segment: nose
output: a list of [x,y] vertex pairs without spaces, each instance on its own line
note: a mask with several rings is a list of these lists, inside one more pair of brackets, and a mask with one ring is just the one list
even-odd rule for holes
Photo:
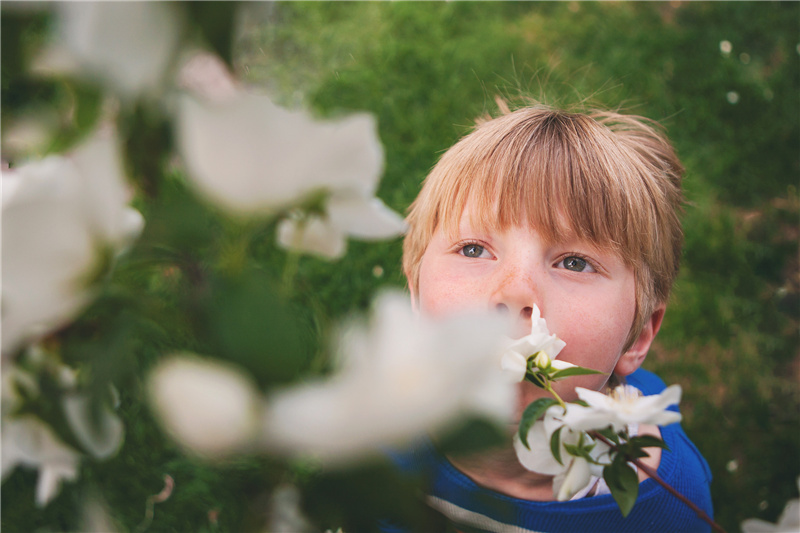
[[512,265],[498,273],[498,279],[493,288],[489,302],[490,308],[507,316],[512,323],[515,338],[521,337],[530,333],[533,306],[536,302],[541,308],[542,302],[538,302],[539,296],[539,289],[531,269]]

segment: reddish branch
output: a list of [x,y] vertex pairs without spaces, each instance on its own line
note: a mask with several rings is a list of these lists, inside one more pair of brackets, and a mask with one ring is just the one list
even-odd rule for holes
[[[673,495],[694,511],[696,515],[710,525],[714,530],[720,533],[725,533],[724,529],[710,518],[703,510],[668,484],[657,474],[656,470],[645,464],[639,458],[633,458],[629,460]],[[620,450],[614,443],[602,435],[596,432],[592,432],[592,436],[603,442],[613,449]]]

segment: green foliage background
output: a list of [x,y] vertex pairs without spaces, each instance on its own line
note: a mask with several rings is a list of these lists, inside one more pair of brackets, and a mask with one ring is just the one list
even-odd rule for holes
[[[684,427],[710,463],[714,478],[712,489],[717,520],[731,532],[750,516],[774,521],[795,490],[800,468],[800,338],[800,267],[798,263],[800,142],[800,2],[609,2],[327,3],[244,4],[249,13],[230,51],[237,73],[250,84],[264,88],[286,105],[307,105],[323,116],[364,109],[377,116],[387,164],[378,194],[392,209],[404,212],[439,155],[469,130],[476,116],[496,112],[495,94],[518,103],[528,96],[557,105],[601,105],[647,116],[664,123],[687,169],[686,243],[682,269],[664,324],[645,366],[684,388]],[[281,482],[267,459],[249,458],[213,465],[188,458],[160,435],[143,400],[139,377],[165,350],[186,349],[222,355],[252,369],[264,388],[290,379],[308,368],[325,368],[319,353],[332,321],[365,308],[380,286],[403,287],[400,240],[375,244],[351,242],[347,256],[337,264],[303,257],[295,277],[296,293],[288,299],[270,280],[279,280],[283,254],[275,250],[270,228],[231,226],[188,196],[178,175],[155,179],[147,168],[134,168],[142,210],[150,222],[143,240],[173,243],[170,253],[141,247],[114,274],[122,291],[107,293],[66,333],[67,361],[93,361],[121,390],[128,437],[120,454],[104,464],[84,463],[77,491],[66,490],[43,512],[33,507],[34,472],[19,470],[2,485],[2,528],[7,531],[75,530],[81,498],[90,490],[100,490],[125,530],[141,524],[146,497],[160,491],[167,471],[177,480],[173,498],[158,506],[151,531],[250,530],[266,488]],[[22,114],[34,98],[58,103],[63,87],[31,80],[9,83],[18,73],[6,50],[16,26],[3,20],[3,113]],[[149,139],[169,145],[170,139],[141,106],[125,120],[131,129],[148,127]],[[337,495],[342,506],[386,507],[378,489],[364,495],[356,490]],[[277,352],[306,354],[299,359],[262,366],[260,348],[277,342]],[[335,521],[335,505],[311,494],[319,513]],[[261,331],[252,317],[269,316],[280,325]],[[91,87],[73,86],[71,99],[92,93]],[[374,472],[356,472],[352,479],[370,480]],[[720,50],[723,39],[733,44],[730,55]],[[212,510],[220,511],[217,523],[207,519]],[[78,108],[92,117],[90,104]],[[329,486],[348,486],[330,479]]]

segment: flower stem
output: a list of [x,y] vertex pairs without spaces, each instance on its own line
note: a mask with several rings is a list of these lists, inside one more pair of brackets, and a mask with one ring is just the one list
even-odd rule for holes
[[[626,457],[627,460],[633,463],[655,481],[695,512],[697,516],[707,523],[716,531],[720,533],[725,533],[724,529],[710,518],[706,513],[691,501],[668,484],[657,474],[656,470],[645,464],[638,458],[634,458]],[[619,451],[619,447],[600,433],[592,430],[591,436],[603,442],[611,448],[615,450]]]
[[548,391],[565,411],[567,408],[565,403],[559,395],[555,391],[552,387],[550,380],[545,379],[544,383],[544,387],[546,391]]

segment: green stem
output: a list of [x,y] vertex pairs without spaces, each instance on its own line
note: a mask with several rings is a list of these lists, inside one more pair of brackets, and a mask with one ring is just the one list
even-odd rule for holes
[[295,235],[293,245],[287,251],[287,257],[282,276],[282,289],[285,297],[291,294],[291,288],[296,274],[298,270],[300,252],[297,251],[301,242],[308,218],[304,215],[297,223],[297,231]]
[[555,391],[552,387],[551,382],[545,378],[544,386],[545,390],[549,392],[564,410],[566,411],[567,408],[565,403],[559,395]]

